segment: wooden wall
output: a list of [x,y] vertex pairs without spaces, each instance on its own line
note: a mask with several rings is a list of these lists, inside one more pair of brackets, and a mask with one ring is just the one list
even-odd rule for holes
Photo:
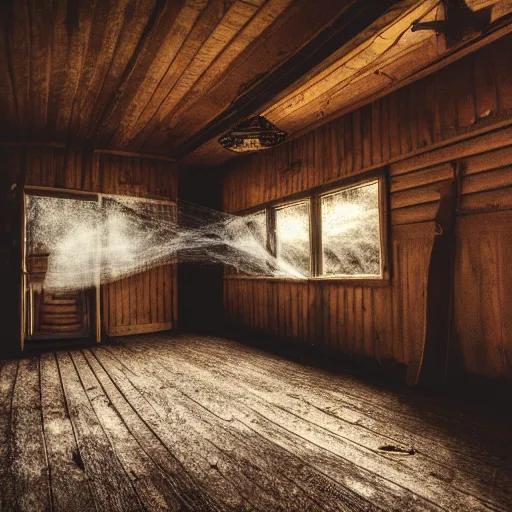
[[386,166],[389,173],[392,277],[390,285],[363,286],[340,281],[316,281],[302,282],[225,277],[224,288],[225,310],[229,320],[239,326],[250,327],[291,340],[300,340],[340,352],[407,363],[417,360],[424,332],[425,296],[429,253],[434,239],[434,218],[439,200],[438,182],[455,176],[453,162],[460,161],[460,192],[458,203],[454,336],[454,353],[465,370],[483,375],[512,377],[512,327],[511,274],[505,263],[512,260],[510,238],[512,195],[512,66],[509,58],[512,48],[512,37],[508,36],[431,75],[369,105],[326,124],[280,147],[237,160],[227,172],[224,185],[224,209],[229,212],[239,212],[252,207],[377,167]]
[[[9,168],[19,183],[24,181],[26,185],[50,187],[155,199],[176,200],[178,183],[176,164],[162,160],[93,152],[67,150],[62,147],[6,147],[0,148],[1,167]],[[167,265],[103,286],[101,291],[102,307],[102,330],[111,336],[168,329],[177,325],[177,265]]]

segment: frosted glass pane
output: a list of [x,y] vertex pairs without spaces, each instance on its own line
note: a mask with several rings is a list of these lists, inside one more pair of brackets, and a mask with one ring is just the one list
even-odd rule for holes
[[356,276],[373,276],[380,277],[381,269],[378,181],[355,187],[321,197],[322,244],[323,258],[323,275]]
[[266,248],[267,240],[267,234],[266,211],[262,210],[246,216],[246,224],[250,232],[256,240],[262,247]]
[[278,259],[288,264],[303,275],[310,275],[310,243],[309,202],[302,202],[276,210],[276,255]]

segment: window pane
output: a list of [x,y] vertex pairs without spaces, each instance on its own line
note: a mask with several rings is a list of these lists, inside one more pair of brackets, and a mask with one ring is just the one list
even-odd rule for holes
[[[267,227],[266,210],[261,210],[254,213],[238,216],[231,216],[223,229],[226,229],[225,234],[229,239],[226,244],[221,250],[222,255],[226,261],[225,270],[228,275],[266,275],[268,271],[266,263],[266,259],[270,256],[267,250]],[[227,249],[227,253],[223,252]]]
[[381,269],[379,207],[378,181],[327,195],[321,198],[322,241],[323,261],[323,275],[362,276],[381,276]]
[[265,249],[267,245],[267,234],[266,211],[262,210],[255,213],[246,216],[245,218],[247,227],[258,243]]
[[278,259],[285,263],[290,265],[297,271],[304,275],[310,275],[310,264],[309,201],[281,208],[276,210],[276,255]]

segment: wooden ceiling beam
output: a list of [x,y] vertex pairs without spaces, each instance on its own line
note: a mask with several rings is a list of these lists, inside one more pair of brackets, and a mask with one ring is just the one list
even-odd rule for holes
[[[145,140],[144,150],[157,151],[159,147],[166,147],[167,151],[171,151],[187,140],[230,105],[240,92],[246,90],[256,81],[287,60],[329,23],[353,0],[334,2],[330,0],[294,0],[290,3],[286,0],[268,0],[265,4],[239,33],[213,63],[209,70],[196,82],[197,87],[188,92],[182,101],[193,100],[185,110],[182,103],[177,104]],[[224,67],[210,86],[205,85],[211,79],[210,72],[221,66]],[[201,87],[205,93],[197,94]]]
[[436,19],[443,12],[437,0],[426,0],[416,7],[409,10],[393,22],[386,24],[366,41],[338,58],[335,63],[319,73],[301,87],[297,87],[292,92],[263,112],[264,116],[285,131],[295,134],[298,130],[349,103],[353,103],[362,97],[367,97],[377,90],[387,87],[389,83],[398,80],[420,66],[432,61],[445,51],[443,41],[431,32],[413,33],[410,28],[415,19]]
[[[172,150],[187,141],[195,133],[210,122],[223,110],[229,107],[237,97],[269,72],[284,62],[340,14],[343,4],[330,2],[326,4],[295,2],[256,40],[228,68],[205,93],[195,98],[185,98],[184,102],[162,122],[160,129],[155,131],[148,143],[155,143],[151,150],[157,150],[158,140],[164,146]],[[419,0],[406,0],[399,3],[390,9],[367,30],[357,36],[348,43],[351,48],[356,48],[404,13],[412,6],[417,4]],[[296,81],[293,85],[278,94],[268,103],[272,104],[302,85],[306,83],[323,70],[339,60],[338,54],[343,55],[349,51],[345,45]],[[300,33],[303,44],[293,44]],[[317,16],[314,11],[320,12],[323,16]],[[310,21],[315,16],[315,22]]]
[[[465,41],[447,51],[432,56],[428,59],[429,48],[433,45],[432,41],[425,40],[423,44],[419,43],[415,48],[409,48],[415,55],[419,55],[417,63],[421,64],[416,69],[407,63],[407,52],[397,56],[382,68],[391,73],[392,79],[386,78],[387,72],[384,76],[385,83],[371,88],[368,82],[379,78],[379,74],[368,73],[368,79],[365,83],[368,87],[366,94],[346,93],[350,98],[340,104],[335,97],[331,98],[330,108],[325,110],[325,115],[318,117],[310,114],[316,111],[311,107],[309,119],[305,117],[293,120],[294,125],[293,138],[300,136],[323,124],[375,101],[411,83],[431,74],[497,40],[512,33],[512,14],[507,14],[502,18],[498,19],[489,26],[485,33]],[[287,122],[285,117],[277,121],[274,117],[274,113],[268,112],[269,118],[273,122]],[[405,70],[401,75],[398,71],[399,68]],[[356,89],[358,82],[353,84]],[[328,101],[324,97],[324,104]]]
[[290,86],[349,41],[365,30],[388,10],[396,1],[386,0],[378,3],[353,2],[330,24],[319,33],[293,56],[258,80],[246,91],[239,95],[230,106],[176,150],[173,156],[180,158],[187,154],[192,152],[210,140],[216,138],[242,120],[257,112],[282,91]]

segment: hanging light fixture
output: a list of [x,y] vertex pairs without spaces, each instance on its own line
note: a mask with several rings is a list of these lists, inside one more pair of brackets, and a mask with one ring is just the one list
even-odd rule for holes
[[255,116],[240,123],[217,140],[225,148],[234,152],[242,152],[255,151],[270,148],[276,146],[286,139],[287,134],[279,129],[262,116]]

